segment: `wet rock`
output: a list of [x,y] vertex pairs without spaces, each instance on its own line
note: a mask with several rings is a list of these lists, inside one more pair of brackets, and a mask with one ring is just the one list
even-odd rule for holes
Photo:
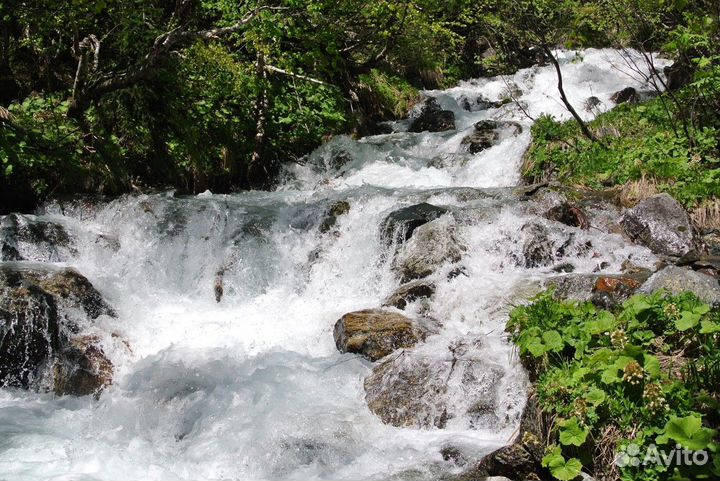
[[501,107],[504,103],[497,101],[491,101],[481,95],[473,98],[466,97],[468,96],[463,96],[459,99],[458,104],[465,110],[472,112],[476,112],[490,109],[491,108],[497,108]]
[[[415,351],[407,351],[374,367],[372,374],[365,381],[366,401],[370,410],[380,418],[384,423],[400,427],[431,428],[444,428],[456,418],[460,418],[468,423],[465,427],[475,428],[497,426],[500,421],[496,413],[501,409],[497,406],[499,385],[505,374],[501,367],[485,360],[475,348],[460,353],[456,351],[446,359],[436,359]],[[481,411],[476,406],[485,406]]]
[[631,87],[627,87],[623,89],[614,93],[609,99],[616,104],[627,103],[636,103],[639,99],[637,91]]
[[692,229],[689,218],[685,210],[676,200],[666,193],[662,193],[645,199],[633,208],[626,211],[620,221],[625,233],[634,241],[646,246],[655,253],[659,254],[680,257],[694,248],[694,241]]
[[572,274],[553,278],[548,281],[548,285],[553,286],[555,290],[554,295],[556,299],[565,300],[574,300],[584,302],[590,301],[597,306],[608,309],[617,306],[626,300],[632,295],[638,291],[642,284],[649,276],[649,270],[641,273],[621,275],[585,274]]
[[460,239],[456,226],[442,219],[437,219],[416,229],[414,235],[400,250],[393,261],[393,270],[399,274],[401,282],[405,283],[417,279],[421,279],[431,275],[442,265],[446,263],[455,263],[460,261],[466,248]]
[[389,214],[381,224],[381,235],[386,244],[398,243],[402,243],[408,240],[413,234],[417,228],[429,222],[438,218],[447,212],[448,209],[425,203],[418,204],[399,209]]
[[[84,386],[90,386],[88,375],[91,366],[101,366],[100,356],[88,345],[84,347],[74,343],[81,329],[101,315],[114,315],[113,311],[87,279],[72,269],[60,270],[10,263],[0,265],[0,386],[30,387],[41,388],[47,378],[51,379],[50,386],[54,384],[55,375],[65,376],[66,381],[60,382],[58,394],[86,394]],[[79,362],[75,370],[69,369],[75,361]],[[98,368],[93,371],[100,376],[102,370]],[[97,386],[106,382],[98,379]],[[76,372],[85,374],[71,374]]]
[[334,340],[339,351],[360,354],[370,360],[375,361],[384,357],[400,348],[410,348],[426,337],[427,331],[412,320],[395,312],[378,309],[369,309],[346,314],[336,322],[334,329]]
[[693,75],[693,69],[691,65],[689,65],[687,61],[682,60],[678,60],[671,65],[664,68],[664,72],[666,77],[667,90],[672,91],[678,90],[692,81]]
[[435,291],[435,285],[430,282],[422,280],[417,280],[402,285],[397,289],[387,298],[383,304],[385,306],[391,306],[400,309],[405,309],[407,304],[419,299],[432,297]]
[[590,225],[587,217],[581,208],[568,202],[564,202],[549,209],[546,213],[545,217],[551,220],[562,223],[569,226],[576,227],[585,230],[589,229]]
[[468,461],[463,453],[458,447],[451,445],[445,445],[440,448],[440,453],[443,459],[443,460],[451,462],[458,466],[462,466],[466,465]]
[[682,267],[686,266],[692,269],[712,276],[717,278],[720,273],[720,255],[702,255],[695,252],[690,252],[679,259],[676,263],[676,265]]
[[461,143],[467,146],[468,153],[476,154],[494,145],[500,137],[497,128],[499,127],[498,123],[492,120],[483,120],[476,123],[474,132],[463,139]]
[[602,104],[601,100],[597,97],[596,96],[592,96],[588,98],[587,98],[583,106],[584,110],[588,112],[592,112]]
[[320,232],[325,233],[329,231],[337,222],[337,218],[348,213],[350,209],[350,204],[346,201],[338,201],[333,203],[329,206],[319,227]]
[[442,109],[436,99],[431,97],[427,99],[418,117],[414,119],[409,128],[409,132],[421,132],[425,131],[434,132],[441,132],[455,129],[455,123],[454,112]]
[[68,233],[62,225],[35,217],[16,214],[11,214],[0,218],[0,261],[16,261],[25,260],[41,262],[60,261],[76,252]]
[[469,480],[505,478],[527,481],[553,479],[549,472],[542,466],[542,459],[545,453],[545,446],[542,441],[546,428],[541,409],[536,396],[531,394],[528,398],[521,420],[518,436],[514,443],[494,451],[460,476],[459,480]]
[[672,266],[668,266],[652,275],[641,287],[640,291],[646,293],[651,293],[659,289],[663,289],[672,294],[679,294],[685,291],[691,291],[700,299],[709,304],[720,304],[720,286],[717,280],[713,277],[687,268]]
[[67,346],[62,349],[53,367],[54,375],[54,392],[58,395],[74,395],[78,396],[91,395],[98,395],[112,380],[114,368],[111,362],[106,356],[100,344],[100,338],[93,336],[81,336],[69,342]]
[[524,264],[526,268],[531,268],[548,265],[553,262],[555,250],[554,244],[549,238],[549,232],[543,225],[536,223],[532,223],[524,225],[522,229],[526,237],[523,247]]

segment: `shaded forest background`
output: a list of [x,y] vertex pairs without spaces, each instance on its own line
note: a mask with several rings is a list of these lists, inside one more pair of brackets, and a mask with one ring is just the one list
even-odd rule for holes
[[175,188],[179,193],[218,192],[271,187],[281,163],[296,161],[330,136],[340,133],[360,135],[376,132],[378,122],[403,116],[419,98],[418,89],[448,87],[460,79],[507,72],[547,60],[554,47],[614,47],[663,52],[674,60],[682,81],[670,115],[681,119],[688,142],[693,143],[693,131],[716,127],[720,105],[718,5],[717,1],[609,0],[518,0],[510,2],[451,0],[331,0],[232,1],[228,0],[73,0],[69,2],[1,0],[0,5],[0,212],[30,210],[48,196],[81,193],[114,194],[156,188]]

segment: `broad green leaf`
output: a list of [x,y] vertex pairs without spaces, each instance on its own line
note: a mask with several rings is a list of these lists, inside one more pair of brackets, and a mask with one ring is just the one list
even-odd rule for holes
[[581,446],[585,441],[589,432],[586,428],[582,427],[576,417],[574,417],[560,424],[562,428],[559,437],[561,444],[566,445]]
[[700,416],[691,414],[685,417],[672,416],[665,426],[665,433],[657,437],[656,441],[661,444],[666,444],[672,440],[691,450],[701,450],[707,448],[712,441],[716,431],[702,426],[702,420]]
[[574,458],[567,460],[561,455],[560,447],[556,448],[542,459],[542,465],[548,468],[553,476],[560,481],[571,481],[579,475],[582,469],[582,464],[578,459]]
[[564,343],[562,338],[558,331],[554,330],[551,330],[544,333],[542,337],[547,351],[551,351],[558,352],[562,350],[564,346]]
[[675,327],[680,331],[685,331],[694,327],[700,322],[701,315],[694,312],[687,311],[683,311],[681,317],[675,321]]
[[715,322],[707,320],[701,321],[701,326],[700,333],[705,334],[710,334],[720,332],[720,323]]
[[605,401],[606,397],[605,392],[601,389],[593,387],[588,392],[585,398],[591,405],[597,406],[601,404]]

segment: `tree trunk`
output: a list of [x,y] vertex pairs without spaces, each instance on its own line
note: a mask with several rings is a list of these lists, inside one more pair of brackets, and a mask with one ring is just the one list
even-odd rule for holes
[[561,69],[559,63],[548,46],[544,44],[542,45],[543,50],[554,66],[556,71],[558,82],[557,87],[562,101],[565,106],[577,123],[585,137],[592,141],[597,141],[596,137],[590,130],[569,101],[565,93],[563,85],[563,79]]
[[265,67],[265,58],[263,53],[258,53],[257,57],[256,70],[257,78],[259,85],[259,90],[255,105],[256,123],[256,130],[254,148],[248,169],[247,180],[252,185],[261,185],[266,182],[268,173],[263,162],[263,155],[265,143],[267,116],[269,108],[269,103],[267,91],[267,70]]

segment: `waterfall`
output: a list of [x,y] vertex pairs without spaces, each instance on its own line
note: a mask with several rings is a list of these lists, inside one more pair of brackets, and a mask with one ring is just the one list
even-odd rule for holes
[[[617,273],[628,258],[641,267],[657,261],[647,249],[628,244],[615,233],[569,227],[540,217],[538,201],[523,201],[519,169],[530,140],[531,119],[543,114],[569,119],[556,91],[554,69],[543,66],[524,69],[510,77],[469,80],[447,90],[424,92],[456,117],[454,131],[410,133],[412,118],[388,124],[393,132],[356,140],[340,135],[284,171],[282,185],[274,191],[185,197],[172,194],[128,195],[107,201],[82,198],[49,204],[36,216],[6,216],[1,226],[50,224],[62,226],[70,240],[56,248],[17,236],[12,247],[26,261],[73,267],[89,279],[116,311],[117,317],[101,316],[88,328],[98,336],[115,369],[114,381],[97,399],[10,388],[0,389],[0,479],[27,480],[288,480],[431,479],[461,469],[441,456],[443,446],[453,445],[475,459],[511,441],[522,413],[527,380],[503,329],[510,309],[541,289],[544,279],[558,275],[549,264],[534,266],[523,261],[534,224],[545,230],[550,243],[566,246],[562,261],[579,273]],[[477,385],[494,392],[494,404],[482,416],[469,416],[468,404],[474,395],[450,369],[445,403],[452,414],[443,428],[387,425],[368,409],[363,384],[374,364],[356,355],[339,353],[333,339],[333,325],[344,313],[378,307],[399,286],[397,260],[410,255],[407,245],[388,245],[381,237],[382,222],[392,211],[423,202],[448,210],[432,224],[461,247],[460,260],[440,259],[429,278],[436,285],[433,297],[408,303],[404,315],[432,320],[435,329],[406,362],[424,359],[432,369],[447,369],[462,345],[462,361],[479,364],[477,369],[463,368],[464,375],[488,378]],[[567,96],[587,120],[595,114],[581,108],[590,96],[598,98],[597,110],[611,109],[610,95],[628,86],[647,90],[642,78],[630,74],[620,53],[611,49],[560,52]],[[491,147],[470,154],[466,139],[482,120],[500,121]],[[345,201],[350,209],[321,228],[333,203]],[[499,104],[509,88],[520,103]]]

